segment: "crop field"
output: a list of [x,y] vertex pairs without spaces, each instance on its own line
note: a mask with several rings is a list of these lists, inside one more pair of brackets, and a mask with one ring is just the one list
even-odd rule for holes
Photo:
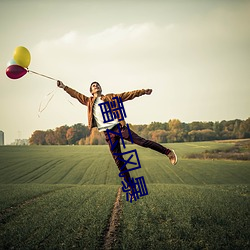
[[121,180],[118,176],[119,172],[106,145],[98,146],[0,146],[0,249],[250,249],[250,161],[187,159],[186,155],[192,153],[198,153],[208,150],[229,148],[233,142],[223,141],[167,144],[166,146],[174,149],[178,155],[179,163],[175,166],[171,166],[167,157],[151,150],[132,145],[126,145],[125,151],[135,149],[138,153],[142,168],[130,172],[133,177],[144,176],[148,191],[147,195],[131,203],[126,200],[126,194],[121,191]]

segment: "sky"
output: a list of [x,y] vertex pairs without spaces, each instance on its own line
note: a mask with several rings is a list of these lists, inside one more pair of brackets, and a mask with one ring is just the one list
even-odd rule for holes
[[8,0],[1,0],[0,7],[0,128],[5,134],[5,144],[9,144],[15,140],[29,138],[35,130],[53,129],[66,124],[70,126],[77,123],[87,124],[87,108],[57,87],[55,81],[30,73],[17,80],[9,79],[6,75],[7,62],[12,58],[15,47],[24,46],[29,50],[31,57],[29,69],[62,81],[68,86],[88,96],[90,83],[96,81],[100,82],[104,93],[120,93],[134,90],[152,88],[152,95],[145,95],[124,103],[127,116],[126,121],[133,124],[149,124],[154,121],[167,122],[171,119],[178,119],[186,123],[194,121],[217,121],[237,119],[246,120],[250,115],[250,1],[213,1],[143,0],[126,1],[104,0],[39,1],[25,0],[20,1]]

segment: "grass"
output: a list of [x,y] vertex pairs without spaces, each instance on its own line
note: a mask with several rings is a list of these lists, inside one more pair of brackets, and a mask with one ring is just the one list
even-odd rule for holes
[[[0,249],[41,249],[46,248],[57,249],[61,248],[66,249],[78,248],[97,249],[101,248],[103,241],[103,237],[116,194],[117,186],[108,185],[104,186],[81,186],[75,185],[75,186],[60,188],[55,190],[52,186],[49,193],[42,193],[24,204],[15,207],[10,211],[5,211],[2,216],[1,220],[0,235]],[[21,193],[26,191],[26,187],[21,184],[15,184]],[[33,187],[34,193],[42,187],[36,183]],[[41,184],[46,190],[50,186]]]
[[69,146],[37,146],[31,147],[27,146],[21,147],[6,146],[0,148],[0,183],[27,183],[62,184],[119,184],[119,180],[117,179],[118,171],[110,155],[108,148],[104,146],[81,146],[77,147]]
[[218,148],[210,150],[205,150],[204,152],[200,153],[192,153],[187,155],[188,158],[208,159],[221,159],[240,160],[245,160],[249,161],[250,159],[250,140],[244,140],[240,141],[235,141],[235,142],[231,147],[223,148]]
[[249,243],[249,209],[250,203],[246,196],[249,195],[249,187],[244,185],[236,186],[218,185],[214,186],[170,185],[157,184],[155,185],[149,185],[149,196],[142,198],[132,205],[124,201],[124,207],[121,225],[122,229],[122,235],[118,249],[199,249],[244,249]]
[[[190,143],[167,144],[169,148],[174,148],[178,154],[179,162],[177,166],[171,166],[166,157],[151,150],[138,147],[134,145],[126,145],[126,150],[137,149],[142,168],[131,172],[133,177],[144,176],[149,194],[132,203],[126,201],[124,192],[122,198],[122,214],[120,220],[114,249],[250,249],[250,243],[250,197],[250,169],[249,161],[187,159],[186,155],[192,153],[200,153],[206,150],[224,149],[232,147],[232,142],[198,142]],[[101,249],[104,243],[104,237],[121,180],[118,176],[118,171],[107,146],[47,146],[21,147],[5,146],[0,148],[0,249]]]

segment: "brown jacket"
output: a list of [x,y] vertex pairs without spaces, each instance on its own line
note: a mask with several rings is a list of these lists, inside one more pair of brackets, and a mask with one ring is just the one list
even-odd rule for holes
[[[78,99],[79,102],[88,107],[88,123],[89,129],[92,129],[93,127],[97,127],[95,120],[93,116],[93,106],[96,98],[92,96],[90,97],[88,97],[67,86],[64,89],[66,92],[74,98]],[[118,96],[116,97],[121,97],[121,98],[123,102],[126,101],[134,99],[136,97],[138,97],[145,94],[145,90],[143,89],[141,90],[137,90],[129,92],[125,92],[120,94],[113,94],[113,93],[105,95],[101,95],[101,100],[103,100],[105,102],[111,102],[113,101],[112,98]],[[120,121],[121,125],[123,126],[125,125],[125,121]]]

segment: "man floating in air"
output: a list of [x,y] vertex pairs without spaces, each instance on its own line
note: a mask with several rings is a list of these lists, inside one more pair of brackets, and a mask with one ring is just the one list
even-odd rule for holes
[[[90,86],[90,92],[93,96],[88,97],[65,85],[61,81],[57,81],[58,87],[62,88],[70,95],[84,105],[88,106],[88,123],[89,129],[96,127],[98,128],[99,132],[104,132],[106,140],[109,145],[110,150],[115,162],[123,176],[126,182],[129,184],[130,178],[129,170],[124,165],[124,160],[122,156],[121,151],[120,140],[123,139],[134,143],[143,147],[149,148],[167,156],[169,158],[171,165],[176,165],[177,161],[177,157],[174,151],[163,146],[153,141],[145,139],[141,137],[131,130],[129,128],[124,119],[120,121],[117,119],[111,119],[105,122],[104,121],[102,112],[101,107],[104,103],[111,103],[115,98],[119,98],[123,102],[134,99],[135,97],[139,97],[143,95],[149,95],[152,93],[152,89],[147,89],[137,90],[129,92],[125,92],[120,94],[111,94],[103,95],[101,85],[97,82],[93,82]],[[112,109],[113,113],[117,112],[117,110]],[[117,117],[117,114],[114,114],[114,117]],[[110,131],[112,133],[107,133]],[[118,114],[120,111],[118,110]]]

